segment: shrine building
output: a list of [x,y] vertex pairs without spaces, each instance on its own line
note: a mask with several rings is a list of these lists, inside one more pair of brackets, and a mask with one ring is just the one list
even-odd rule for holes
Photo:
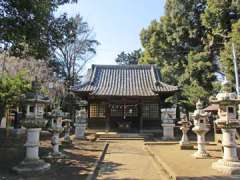
[[72,91],[77,95],[88,102],[88,128],[92,129],[116,131],[138,132],[155,130],[161,128],[161,109],[165,99],[170,96],[174,95],[178,91],[178,87],[176,86],[169,85],[161,81],[160,69],[153,65],[93,65],[88,71],[84,81],[81,85],[72,87]]

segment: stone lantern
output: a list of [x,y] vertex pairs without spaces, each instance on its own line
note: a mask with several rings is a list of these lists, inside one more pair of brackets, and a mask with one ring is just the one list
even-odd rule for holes
[[26,129],[27,127],[27,139],[25,144],[26,148],[26,156],[24,160],[17,166],[14,167],[13,170],[20,174],[24,174],[41,172],[49,169],[50,168],[50,164],[45,162],[39,158],[39,140],[41,128],[45,127],[47,120],[43,118],[44,113],[44,109],[45,105],[49,103],[49,98],[48,98],[44,96],[40,93],[40,85],[36,79],[32,84],[32,88],[33,92],[30,92],[24,95],[24,102],[26,106],[26,112],[25,119],[22,120],[22,124]]
[[59,137],[61,132],[63,131],[62,123],[64,115],[66,115],[61,110],[59,106],[58,108],[54,109],[51,114],[52,121],[51,125],[51,129],[53,136],[52,135],[52,140],[53,152],[49,154],[49,157],[57,158],[61,158],[65,156],[59,151],[60,139]]
[[206,152],[205,145],[205,135],[209,130],[208,125],[209,127],[208,113],[203,110],[203,106],[200,100],[198,100],[198,102],[196,104],[196,109],[193,114],[192,117],[194,121],[194,126],[192,129],[197,135],[197,137],[198,151],[193,154],[194,157],[197,158],[208,158],[210,155]]
[[190,121],[188,121],[186,116],[185,116],[180,120],[182,121],[178,121],[178,124],[181,124],[180,130],[182,131],[182,137],[180,142],[179,142],[181,150],[182,149],[193,149],[193,146],[189,141],[187,133],[189,130],[191,126],[192,125]]
[[219,118],[215,121],[216,125],[222,130],[222,143],[224,150],[223,158],[212,164],[212,167],[217,170],[222,172],[225,174],[240,174],[240,162],[237,155],[237,147],[235,139],[236,137],[236,128],[240,127],[240,122],[237,118],[237,105],[240,104],[240,100],[235,93],[231,92],[230,85],[230,84],[226,79],[222,84],[222,92],[218,93],[216,97],[211,97],[209,101],[213,104],[217,104],[219,105],[218,114]]

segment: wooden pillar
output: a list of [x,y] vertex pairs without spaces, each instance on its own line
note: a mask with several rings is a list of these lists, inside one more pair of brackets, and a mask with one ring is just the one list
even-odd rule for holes
[[111,105],[109,101],[108,101],[106,105],[105,106],[106,112],[105,127],[105,131],[108,132],[110,131],[110,107]]
[[141,133],[143,129],[143,120],[142,116],[143,118],[142,114],[143,110],[142,112],[142,103],[140,102],[138,106],[138,116],[140,121],[140,125],[139,129]]
[[162,122],[161,115],[162,114],[161,111],[163,103],[163,98],[161,97],[159,97],[159,116],[160,126],[162,126]]
[[91,117],[90,116],[90,105],[91,105],[89,100],[86,101],[88,101],[87,108],[87,123]]

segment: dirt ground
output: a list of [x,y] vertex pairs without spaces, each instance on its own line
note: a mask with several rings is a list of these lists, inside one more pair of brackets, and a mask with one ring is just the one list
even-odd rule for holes
[[[45,140],[41,142],[40,153],[40,157],[47,162],[51,163],[51,169],[43,174],[35,176],[30,177],[17,175],[12,172],[9,167],[8,162],[5,162],[4,168],[0,168],[0,180],[67,180],[65,179],[78,180],[85,179],[92,171],[94,167],[94,164],[98,158],[104,146],[104,142],[94,142],[79,140],[74,140],[72,146],[61,146],[60,151],[67,155],[67,158],[63,159],[44,159],[43,157],[48,155],[48,153],[52,151],[51,146],[51,140]],[[19,160],[18,161],[13,164],[18,164]]]
[[153,145],[149,145],[150,150],[154,153],[154,155],[158,157],[160,161],[164,162],[168,167],[173,174],[178,177],[186,177],[183,179],[187,179],[190,177],[201,177],[202,180],[206,176],[210,179],[222,180],[222,179],[226,180],[235,179],[240,179],[240,177],[227,177],[225,176],[221,173],[211,168],[213,162],[215,162],[219,159],[222,158],[222,154],[221,147],[213,144],[207,145],[206,148],[211,157],[207,159],[196,159],[192,156],[195,151],[196,153],[197,149],[191,150],[180,150],[179,144],[177,142],[175,143],[165,143]]
[[113,140],[109,142],[109,147],[103,163],[101,166],[97,179],[101,180],[110,179],[134,179],[159,180],[163,180],[168,179],[161,170],[158,166],[153,160],[151,156],[149,155],[145,149],[143,140]]

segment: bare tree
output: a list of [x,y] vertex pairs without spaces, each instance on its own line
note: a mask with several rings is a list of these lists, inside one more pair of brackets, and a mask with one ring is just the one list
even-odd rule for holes
[[83,21],[82,16],[81,18],[78,14],[76,17],[72,18],[72,22],[73,22],[72,26],[69,26],[65,28],[66,34],[70,35],[70,37],[66,38],[63,42],[59,43],[60,44],[56,46],[55,55],[55,62],[58,66],[58,71],[59,73],[65,81],[67,87],[74,85],[75,83],[79,81],[80,74],[86,64],[96,53],[96,46],[100,44],[99,43],[98,41],[94,39],[92,31],[93,30],[89,28],[88,23]]
[[4,67],[4,74],[11,76],[16,76],[19,72],[23,72],[24,76],[23,78],[29,82],[33,81],[36,76],[40,82],[45,93],[53,99],[64,94],[64,89],[63,82],[56,77],[55,73],[54,73],[52,68],[50,68],[46,62],[47,61],[41,60],[36,60],[35,58],[31,57],[20,58],[12,56],[8,56],[8,55],[2,53],[1,55],[0,53],[0,67]]

